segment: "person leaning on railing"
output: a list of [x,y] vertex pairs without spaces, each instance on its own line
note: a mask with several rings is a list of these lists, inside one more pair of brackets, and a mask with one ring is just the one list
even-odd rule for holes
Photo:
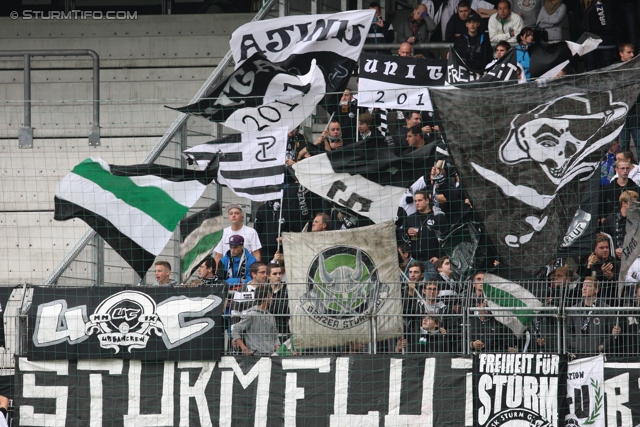
[[610,307],[599,299],[600,285],[599,281],[593,277],[585,277],[582,288],[582,301],[573,307],[582,307],[585,309],[580,312],[572,312],[568,318],[570,350],[574,355],[581,356],[592,355],[605,352],[613,351],[614,337],[620,334],[621,330],[620,326],[614,326],[613,314],[595,310],[593,309],[604,307]]
[[255,294],[256,305],[247,310],[243,315],[242,319],[232,328],[232,335],[233,345],[241,350],[244,355],[271,355],[276,351],[280,345],[279,336],[275,316],[268,311],[272,303],[272,292],[270,286],[262,284],[256,289]]

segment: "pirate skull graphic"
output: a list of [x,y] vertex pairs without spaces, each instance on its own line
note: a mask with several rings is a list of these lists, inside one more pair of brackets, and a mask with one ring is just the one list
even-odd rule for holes
[[[614,139],[618,132],[613,129],[604,129],[610,122],[623,118],[628,108],[627,104],[611,101],[611,92],[593,95],[579,94],[568,95],[538,106],[527,113],[517,115],[512,121],[509,133],[499,150],[500,161],[512,165],[524,162],[534,162],[539,165],[551,181],[560,187],[577,174],[593,168],[594,165],[581,162],[586,156]],[[603,95],[609,99],[603,100]]]

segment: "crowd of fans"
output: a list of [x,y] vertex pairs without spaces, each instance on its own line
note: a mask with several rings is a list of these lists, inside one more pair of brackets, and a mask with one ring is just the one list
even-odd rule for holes
[[[525,333],[516,334],[491,312],[491,301],[483,290],[484,274],[500,268],[500,261],[490,249],[477,258],[472,277],[459,277],[443,247],[443,238],[458,225],[478,222],[469,199],[447,154],[431,155],[423,170],[429,171],[414,182],[398,202],[397,229],[398,281],[402,302],[403,336],[395,341],[378,343],[377,353],[564,351],[581,356],[604,352],[610,354],[639,354],[638,327],[640,312],[627,309],[640,306],[640,261],[633,264],[624,283],[617,283],[625,233],[627,209],[640,193],[640,172],[629,146],[632,139],[639,151],[637,104],[629,113],[624,129],[602,163],[599,226],[592,253],[577,260],[571,268],[565,259],[554,262],[539,276],[535,294],[545,307],[558,309],[531,317]],[[231,339],[230,350],[245,354],[274,354],[289,338],[290,315],[285,268],[280,236],[283,231],[319,233],[369,225],[371,221],[313,194],[298,184],[292,166],[306,157],[340,151],[366,161],[376,161],[383,152],[385,158],[403,159],[423,151],[447,153],[443,122],[429,112],[397,111],[398,125],[382,118],[391,112],[358,107],[352,90],[346,89],[340,98],[328,98],[325,107],[331,118],[324,131],[312,142],[296,129],[288,134],[286,164],[288,168],[284,199],[263,203],[256,212],[255,229],[244,224],[244,211],[237,203],[226,206],[230,226],[224,230],[222,239],[196,271],[199,277],[189,285],[227,285],[231,293],[225,304]],[[529,79],[529,46],[539,42],[557,42],[563,39],[562,24],[567,17],[572,41],[586,30],[602,38],[604,47],[583,58],[587,70],[610,64],[617,42],[621,62],[634,58],[636,2],[595,0],[548,0],[510,1],[424,0],[397,30],[383,18],[378,3],[369,4],[376,11],[366,43],[400,42],[399,56],[431,55],[429,51],[413,52],[414,44],[438,40],[448,40],[470,68],[479,73],[490,67],[517,43],[515,48],[523,79]],[[178,285],[169,281],[170,266],[162,260],[156,264],[157,285]],[[366,351],[362,344],[321,351],[344,352]],[[566,307],[580,307],[563,320],[557,315]],[[490,248],[486,240],[479,244]],[[619,310],[606,311],[609,306]]]
[[[412,50],[412,45],[439,41],[452,42],[455,50],[471,70],[481,73],[494,58],[490,44],[505,41],[507,50],[514,44],[518,50],[518,62],[524,69],[524,73],[529,79],[527,50],[535,43],[555,43],[565,40],[578,42],[585,31],[602,39],[602,43],[598,49],[587,54],[582,58],[585,71],[590,71],[613,64],[616,57],[616,50],[625,45],[631,46],[632,52],[638,40],[637,25],[638,11],[636,2],[631,0],[549,0],[424,0],[409,15],[407,19],[394,31],[393,25],[382,18],[380,4],[373,2],[369,7],[377,11],[365,43],[374,44],[394,42],[403,44],[397,53],[401,56],[435,57],[428,49]],[[573,61],[566,71],[577,69],[577,62]],[[563,25],[567,28],[567,38],[563,34]]]

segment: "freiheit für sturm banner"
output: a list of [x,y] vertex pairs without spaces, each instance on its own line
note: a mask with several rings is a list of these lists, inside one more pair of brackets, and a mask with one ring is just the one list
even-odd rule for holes
[[474,356],[473,375],[473,388],[474,400],[473,411],[475,427],[512,427],[524,425],[543,427],[561,425],[558,420],[564,420],[565,406],[566,375],[567,363],[565,357],[554,354],[526,354],[507,353],[503,354],[479,354]]

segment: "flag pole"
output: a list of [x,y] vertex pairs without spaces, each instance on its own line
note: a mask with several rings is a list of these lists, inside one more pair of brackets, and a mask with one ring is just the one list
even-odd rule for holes
[[278,231],[277,248],[277,252],[279,252],[280,246],[281,230],[282,220],[283,200],[284,196],[284,192],[283,190],[282,195],[280,201],[279,222],[278,220]]

